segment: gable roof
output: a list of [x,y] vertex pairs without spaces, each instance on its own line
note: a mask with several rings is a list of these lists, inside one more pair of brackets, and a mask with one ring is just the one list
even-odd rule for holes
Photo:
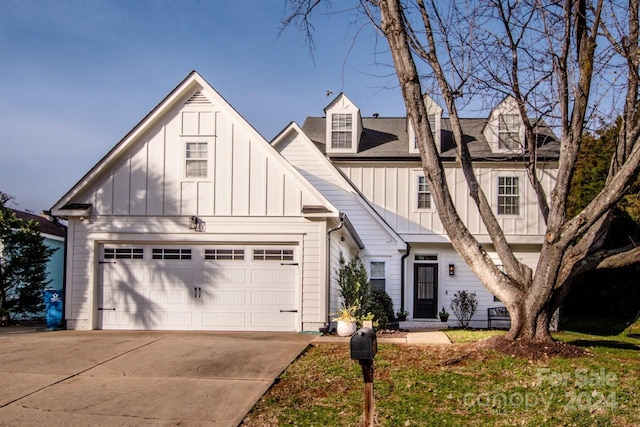
[[164,120],[171,112],[185,104],[191,104],[212,103],[225,111],[235,123],[241,123],[252,141],[273,153],[271,156],[281,169],[294,176],[294,180],[312,196],[314,204],[323,205],[326,209],[325,217],[331,216],[337,218],[339,214],[338,210],[291,165],[278,154],[254,127],[250,124],[196,71],[193,71],[177,86],[94,166],[51,208],[53,214],[61,216],[74,215],[69,211],[79,211],[77,207],[81,202],[82,193],[101,180],[105,172],[107,172],[132,150],[129,149],[148,132]]
[[[357,153],[353,154],[328,155],[333,158],[338,157],[346,159],[387,160],[403,159],[419,161],[419,153],[410,152],[409,136],[407,130],[407,117],[363,117],[362,122],[364,127]],[[514,160],[521,159],[522,155],[510,153],[494,153],[482,132],[487,121],[487,118],[461,118],[460,120],[464,136],[464,142],[468,145],[472,158],[476,160]],[[543,160],[557,160],[559,156],[559,142],[549,127],[541,121],[536,128],[540,139],[538,153],[538,157]],[[307,117],[302,126],[304,132],[322,153],[326,154],[326,117]],[[449,118],[442,118],[441,123],[441,158],[445,161],[455,160],[456,155],[451,124]]]
[[279,148],[284,142],[288,140],[288,136],[292,134],[298,135],[301,139],[309,148],[306,153],[315,157],[317,161],[323,165],[333,176],[340,184],[343,190],[355,195],[358,202],[366,211],[397,243],[397,249],[402,250],[406,250],[406,243],[402,238],[386,221],[375,209],[355,185],[334,165],[323,154],[321,151],[314,148],[314,144],[297,123],[292,122],[284,129],[270,142],[278,152],[282,152]]

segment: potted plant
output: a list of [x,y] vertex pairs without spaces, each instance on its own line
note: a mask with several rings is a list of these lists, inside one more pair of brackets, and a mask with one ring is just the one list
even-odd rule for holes
[[401,310],[396,313],[396,316],[399,321],[406,321],[407,318],[409,313],[405,310]]
[[449,317],[449,313],[445,310],[444,306],[443,306],[441,311],[438,314],[441,321],[442,322],[447,322]]
[[337,322],[337,334],[340,336],[350,336],[354,334],[357,330],[356,323],[356,315],[357,307],[353,306],[347,306],[343,305],[332,320]]

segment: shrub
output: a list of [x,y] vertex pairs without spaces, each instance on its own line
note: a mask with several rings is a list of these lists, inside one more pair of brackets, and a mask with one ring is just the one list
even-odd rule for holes
[[393,308],[393,302],[390,296],[383,290],[376,290],[371,292],[369,297],[366,302],[364,312],[373,314],[373,315],[379,329],[384,329],[388,327],[389,323],[395,321],[395,316]]
[[458,321],[458,323],[461,327],[466,329],[477,307],[477,300],[475,292],[470,293],[464,290],[455,293],[450,305],[451,308]]
[[339,261],[340,267],[337,273],[337,280],[339,293],[343,300],[344,307],[356,307],[356,316],[360,317],[366,314],[365,307],[369,294],[369,285],[367,272],[358,254],[347,263],[342,257]]

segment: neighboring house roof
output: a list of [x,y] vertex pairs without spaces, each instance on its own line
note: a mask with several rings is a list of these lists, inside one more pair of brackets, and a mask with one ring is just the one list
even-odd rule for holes
[[[407,117],[363,117],[362,121],[364,129],[358,147],[358,154],[333,154],[329,157],[377,160],[392,159],[419,159],[419,154],[410,152],[409,135],[407,131]],[[464,142],[468,145],[472,158],[478,160],[516,159],[521,158],[522,154],[506,153],[494,153],[491,149],[482,132],[487,121],[487,118],[461,118],[460,120],[464,136]],[[541,121],[536,128],[540,138],[539,143],[538,158],[548,160],[557,160],[559,156],[559,142],[549,127]],[[322,152],[326,154],[326,117],[308,117],[302,125],[302,129],[306,134]],[[451,129],[451,124],[449,118],[442,118],[441,123],[441,157],[445,160],[455,160],[455,146]]]
[[14,209],[9,209],[19,218],[27,221],[32,220],[38,222],[40,226],[40,230],[42,234],[45,234],[64,238],[66,235],[66,227],[63,225],[44,216],[16,210]]

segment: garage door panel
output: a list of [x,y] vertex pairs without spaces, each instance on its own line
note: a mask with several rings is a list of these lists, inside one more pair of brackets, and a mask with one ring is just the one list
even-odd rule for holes
[[190,305],[194,303],[194,298],[193,298],[191,290],[171,290],[167,291],[157,290],[149,290],[149,301],[156,305],[181,305],[183,304]]
[[115,266],[109,266],[112,268],[105,268],[104,275],[104,279],[105,283],[115,282],[119,281],[132,282],[144,282],[144,268],[140,267],[133,268],[131,267],[119,268]]
[[232,290],[226,291],[222,290],[216,291],[207,291],[203,293],[202,299],[202,303],[207,306],[212,305],[226,306],[231,305],[240,305],[244,306],[246,303],[246,292],[242,289],[240,290]]
[[154,284],[161,283],[179,283],[192,284],[194,281],[194,273],[192,269],[182,268],[159,268],[157,269],[152,269],[150,272],[150,282],[153,282]]
[[246,279],[247,275],[246,270],[242,269],[224,269],[223,269],[222,265],[220,269],[207,269],[203,271],[203,283],[230,284],[242,284],[246,283]]
[[251,291],[251,305],[259,305],[282,306],[282,309],[287,309],[295,305],[295,294],[290,291],[278,291],[265,290],[261,291]]
[[277,284],[294,283],[296,271],[292,269],[285,269],[282,267],[278,268],[255,268],[251,270],[251,284]]
[[120,329],[143,328],[148,324],[145,322],[146,318],[145,313],[140,312],[136,313],[136,312],[118,310],[116,311],[109,310],[107,311],[102,311],[102,326],[106,329]]
[[294,328],[295,316],[293,313],[254,313],[256,312],[250,314],[251,321],[250,326],[255,329],[287,329],[291,330]]
[[240,329],[245,329],[247,326],[245,319],[245,312],[204,312],[202,315],[202,323],[205,328],[217,328]]
[[193,326],[193,313],[190,311],[160,311],[153,313],[149,313],[149,324],[153,324],[155,328],[190,327]]

